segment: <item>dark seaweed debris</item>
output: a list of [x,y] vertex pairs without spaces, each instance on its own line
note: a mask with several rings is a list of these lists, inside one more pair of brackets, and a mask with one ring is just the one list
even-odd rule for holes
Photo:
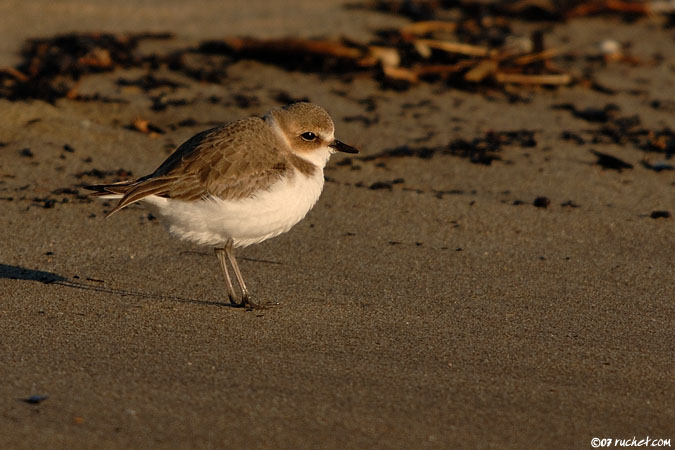
[[602,108],[590,107],[580,110],[570,103],[565,103],[552,106],[553,109],[566,110],[570,111],[573,116],[590,122],[605,123],[612,119],[621,110],[617,105],[609,103]]
[[[593,144],[617,144],[621,145],[632,144],[645,152],[664,153],[668,159],[675,154],[675,131],[668,127],[664,127],[660,129],[649,129],[642,126],[642,121],[638,115],[626,116],[619,116],[620,109],[617,105],[609,104],[601,108],[590,107],[580,110],[570,104],[555,105],[554,109],[569,110],[574,116],[590,122],[600,124],[599,128],[583,130],[579,132],[565,131],[560,135],[563,139],[573,141],[580,145],[589,142]],[[615,164],[608,160],[610,166]],[[604,161],[599,163],[604,165]]]
[[[373,1],[360,6],[370,9],[385,10],[423,21],[410,23],[394,29],[376,30],[377,37],[367,42],[358,42],[348,37],[340,40],[293,38],[260,39],[251,37],[235,37],[203,41],[195,46],[159,53],[143,55],[138,51],[139,43],[147,39],[170,39],[171,33],[112,34],[108,33],[73,33],[28,40],[22,52],[23,62],[13,68],[0,68],[0,96],[13,100],[40,99],[50,102],[63,97],[84,101],[125,102],[119,99],[77,94],[76,81],[86,74],[134,67],[151,71],[160,67],[183,74],[196,80],[217,83],[226,82],[228,65],[240,60],[257,60],[288,69],[341,77],[347,81],[362,75],[379,80],[382,88],[405,89],[416,83],[441,81],[456,88],[471,91],[501,91],[513,100],[523,99],[513,92],[512,86],[541,86],[553,88],[578,82],[593,89],[604,89],[592,80],[574,76],[554,63],[554,58],[571,58],[573,54],[544,46],[545,25],[532,32],[529,41],[516,46],[508,39],[514,36],[509,17],[538,21],[559,20],[571,17],[606,12],[633,15],[646,15],[649,8],[640,2],[548,2],[525,0],[515,2],[423,1]],[[118,79],[119,86],[135,85],[147,92],[162,88],[176,89],[181,83],[156,77],[150,73],[135,80]],[[604,122],[609,111],[572,111],[578,114]],[[165,108],[164,102],[157,102],[157,108]]]
[[359,122],[363,124],[363,126],[368,127],[379,122],[379,116],[376,115],[374,118],[370,118],[362,114],[358,114],[360,115],[348,116],[343,117],[343,121],[347,123],[352,122]]
[[608,169],[620,171],[623,169],[632,169],[633,165],[611,155],[593,150],[590,150],[593,154],[597,156],[596,164],[600,165],[604,169]]
[[527,130],[517,130],[515,131],[489,131],[485,135],[469,141],[462,139],[456,139],[444,146],[432,147],[411,147],[406,145],[387,150],[374,154],[357,158],[362,161],[371,161],[385,158],[412,157],[424,159],[429,159],[438,154],[456,156],[467,159],[476,164],[491,165],[492,161],[501,160],[499,154],[505,146],[533,147],[537,145],[534,135],[535,131]]
[[229,38],[222,40],[202,42],[197,49],[198,53],[226,56],[234,60],[251,59],[269,63],[291,70],[298,70],[307,72],[334,73],[348,73],[365,69],[358,64],[357,59],[361,52],[356,46],[331,41],[298,39],[288,38],[265,40],[253,38]]
[[402,178],[398,178],[391,181],[380,181],[372,183],[369,187],[369,189],[374,190],[386,189],[391,191],[393,189],[393,185],[398,184],[404,183],[404,179]]
[[74,176],[79,179],[86,177],[91,177],[101,179],[106,179],[111,176],[115,176],[124,179],[131,177],[133,175],[131,171],[122,168],[115,170],[101,170],[95,168],[87,171],[77,172]]
[[37,205],[41,206],[46,209],[50,209],[54,207],[54,205],[58,202],[56,199],[52,198],[44,198],[36,197],[32,199],[35,205]]
[[[89,203],[92,201],[90,197],[81,193],[77,189],[68,187],[66,188],[61,188],[53,190],[50,194],[61,195],[60,199],[49,196],[50,197],[34,197],[30,199],[32,206],[38,206],[47,209],[53,209],[56,205],[70,203],[74,201],[78,203]],[[27,200],[23,196],[20,200]]]
[[[82,101],[98,100],[123,103],[122,99],[93,97],[77,94],[76,81],[86,74],[112,71],[118,68],[141,68],[149,71],[163,67],[200,81],[222,83],[227,77],[227,66],[239,60],[257,60],[292,70],[341,76],[348,81],[361,72],[379,80],[383,88],[406,89],[412,84],[422,81],[444,80],[456,87],[475,91],[480,86],[503,89],[506,84],[566,85],[572,82],[571,76],[541,62],[548,59],[540,32],[533,35],[535,54],[504,52],[500,48],[511,31],[506,23],[461,23],[455,31],[457,42],[447,40],[442,36],[435,38],[435,32],[411,34],[405,29],[380,31],[378,38],[370,42],[358,42],[348,39],[338,41],[299,38],[259,39],[249,37],[204,41],[196,46],[160,53],[141,55],[137,48],[144,39],[170,39],[170,33],[111,34],[107,33],[62,34],[54,37],[28,40],[22,52],[23,62],[16,67],[0,70],[0,96],[13,100],[39,99],[51,102],[64,97]],[[181,85],[173,80],[156,77],[150,73],[137,79],[118,79],[118,86],[138,86],[146,92],[161,88],[175,89]]]
[[274,97],[274,100],[284,105],[287,104],[299,102],[310,102],[310,99],[307,97],[294,97],[289,93],[285,91],[278,91]]
[[51,102],[69,94],[76,97],[75,93],[71,92],[73,81],[89,73],[112,71],[117,67],[130,67],[140,65],[142,61],[134,53],[140,41],[146,39],[169,39],[171,34],[163,33],[113,34],[107,33],[70,33],[49,38],[29,39],[24,46],[21,53],[23,60],[15,69],[0,73],[0,96],[13,100],[40,99]]
[[656,210],[651,212],[650,217],[653,219],[666,218],[670,218],[671,216],[670,212],[665,210]]
[[147,74],[135,79],[131,79],[119,78],[116,83],[119,86],[136,86],[146,92],[156,89],[166,87],[173,89],[186,86],[184,84],[165,78],[158,78],[151,74]]
[[547,208],[550,204],[550,199],[544,196],[539,196],[538,198],[537,196],[533,202],[533,206],[540,208]]
[[[484,2],[469,0],[443,0],[439,1],[417,0],[371,0],[349,3],[347,7],[355,9],[367,9],[404,16],[414,20],[440,20],[459,15],[462,19],[467,20],[471,19],[478,20],[497,17],[510,17],[519,19],[539,22],[544,21],[563,21],[576,17],[598,15],[610,15],[617,16],[627,21],[632,21],[638,18],[655,12],[650,9],[649,2],[639,1],[597,1],[593,0],[549,1],[532,0]],[[670,16],[670,21],[664,26],[669,27],[674,19]]]

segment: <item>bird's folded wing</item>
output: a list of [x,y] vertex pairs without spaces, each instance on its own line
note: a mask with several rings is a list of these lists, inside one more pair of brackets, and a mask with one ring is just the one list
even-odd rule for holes
[[282,150],[284,144],[261,118],[246,118],[226,125],[199,133],[184,143],[153,173],[131,184],[118,204],[109,215],[128,205],[150,195],[156,195],[173,199],[188,201],[211,197],[216,197],[226,200],[238,200],[250,197],[255,191],[267,189],[282,177],[291,167],[288,153]]

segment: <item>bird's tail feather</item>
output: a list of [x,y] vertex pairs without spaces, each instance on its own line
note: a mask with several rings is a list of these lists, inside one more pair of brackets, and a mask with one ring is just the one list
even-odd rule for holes
[[[104,199],[116,199],[118,200],[123,198],[125,193],[131,189],[134,181],[127,181],[129,180],[110,184],[91,185],[85,186],[83,188],[92,191],[88,196]],[[107,217],[118,210],[118,208],[116,208],[105,216]]]
[[122,181],[116,183],[108,184],[94,185],[84,186],[84,190],[85,189],[92,191],[89,195],[93,197],[110,198],[119,198],[125,194],[131,187],[133,183],[132,181]]

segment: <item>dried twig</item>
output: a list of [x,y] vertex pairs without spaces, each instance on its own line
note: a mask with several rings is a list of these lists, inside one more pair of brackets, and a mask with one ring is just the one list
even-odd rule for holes
[[555,48],[551,48],[535,53],[524,55],[517,58],[512,62],[516,65],[527,65],[536,62],[549,59],[556,56],[560,54],[560,50]]
[[496,82],[505,84],[509,83],[513,84],[530,85],[566,85],[572,83],[572,76],[566,73],[558,74],[530,74],[514,73],[496,72],[495,76]]
[[410,40],[418,36],[422,36],[434,32],[446,32],[450,33],[455,31],[458,25],[454,22],[442,21],[422,21],[420,22],[415,22],[405,25],[399,29],[400,35],[405,39]]
[[27,81],[30,78],[17,69],[12,67],[2,67],[4,68],[0,68],[0,73],[5,73],[11,76],[17,80],[23,82]]
[[487,47],[446,41],[427,39],[418,39],[413,42],[417,45],[423,45],[433,49],[435,49],[450,53],[463,54],[461,55],[484,57],[489,55],[489,50]]
[[469,71],[464,75],[464,79],[470,82],[477,83],[483,81],[487,77],[497,71],[498,67],[497,61],[489,59],[484,59],[486,60],[481,61],[478,65]]
[[366,67],[373,66],[378,62],[385,66],[395,67],[400,65],[401,59],[399,52],[396,48],[379,46],[369,46],[369,55],[359,60],[359,65]]
[[382,68],[384,75],[388,78],[395,80],[404,81],[412,83],[415,83],[419,81],[418,74],[413,70],[401,67],[395,67],[383,65]]

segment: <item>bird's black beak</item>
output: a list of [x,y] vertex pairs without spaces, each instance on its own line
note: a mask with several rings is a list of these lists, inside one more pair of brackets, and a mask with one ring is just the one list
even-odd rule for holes
[[336,139],[332,142],[328,146],[336,150],[341,152],[354,154],[359,153],[359,150]]

